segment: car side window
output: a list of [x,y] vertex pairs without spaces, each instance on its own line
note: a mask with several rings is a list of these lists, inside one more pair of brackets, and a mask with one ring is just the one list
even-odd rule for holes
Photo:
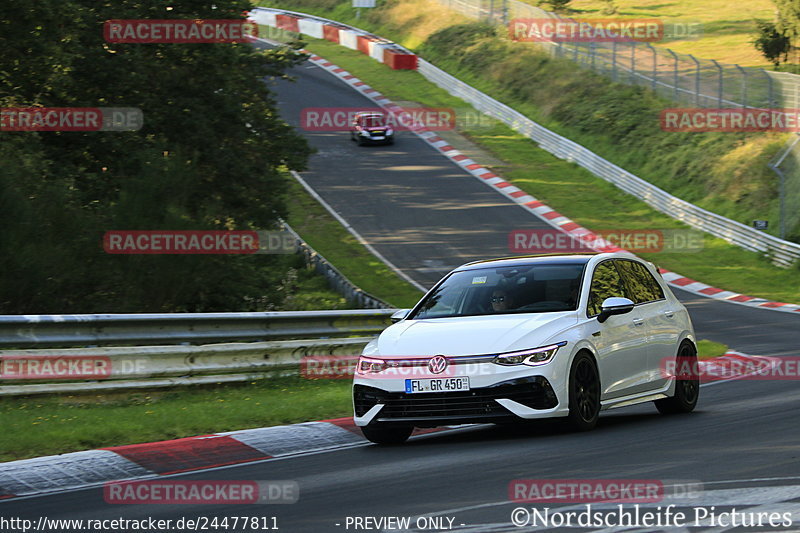
[[592,279],[587,310],[588,316],[596,316],[602,311],[602,302],[609,297],[628,297],[620,276],[612,261],[601,262],[595,269]]
[[636,304],[646,303],[664,299],[664,295],[663,291],[658,283],[644,265],[635,261],[627,260],[617,260],[617,267],[631,296],[631,300]]

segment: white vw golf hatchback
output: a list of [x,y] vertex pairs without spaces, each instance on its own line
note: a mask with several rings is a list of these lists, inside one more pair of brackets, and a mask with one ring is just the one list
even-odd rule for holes
[[358,362],[353,387],[355,421],[370,441],[383,444],[402,443],[415,427],[565,417],[575,429],[588,430],[596,425],[600,410],[653,401],[661,413],[692,412],[700,393],[696,374],[674,375],[678,359],[682,368],[696,364],[696,340],[687,310],[673,295],[653,265],[626,253],[509,258],[470,263],[453,270],[432,288],[413,309],[398,311],[393,318],[395,322],[365,348]]

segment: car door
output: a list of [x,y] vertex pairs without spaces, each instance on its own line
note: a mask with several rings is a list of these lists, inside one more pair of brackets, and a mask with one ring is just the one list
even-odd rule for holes
[[676,354],[678,341],[681,331],[676,318],[676,310],[666,298],[663,290],[653,274],[643,263],[631,260],[618,260],[617,265],[624,282],[637,308],[640,308],[648,334],[648,379],[653,389],[666,385],[666,378],[661,371],[661,366],[665,359],[672,359]]
[[[596,348],[602,388],[602,400],[625,396],[647,390],[647,372],[649,362],[647,348],[647,331],[640,311],[634,306],[634,310],[629,313],[609,317],[604,323],[595,322],[596,329],[590,339]],[[599,315],[603,300],[610,297],[630,297],[613,260],[606,260],[596,266],[592,275],[587,311],[589,318]]]

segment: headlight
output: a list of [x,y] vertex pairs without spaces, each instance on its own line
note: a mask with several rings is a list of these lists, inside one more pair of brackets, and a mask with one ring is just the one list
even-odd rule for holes
[[390,136],[394,133],[392,128],[388,128],[385,133],[385,135]]
[[368,131],[364,130],[363,129],[360,133],[361,136],[370,136],[370,133]]
[[386,362],[383,360],[365,356],[361,356],[356,367],[356,372],[359,374],[367,374],[380,372],[384,370],[387,366]]
[[509,366],[523,364],[531,366],[535,366],[548,363],[554,356],[560,347],[566,346],[567,342],[563,341],[557,343],[537,348],[504,353],[497,355],[494,360],[496,364]]

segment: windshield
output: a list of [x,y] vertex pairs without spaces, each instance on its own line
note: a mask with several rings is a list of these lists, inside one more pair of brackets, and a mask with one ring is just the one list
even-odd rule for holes
[[384,127],[384,120],[382,116],[376,115],[370,115],[366,116],[360,117],[359,122],[362,127],[368,127],[366,128],[375,127]]
[[409,318],[414,319],[518,313],[535,313],[577,310],[580,284],[585,264],[571,264],[540,264],[470,270],[453,273],[431,293],[425,297],[416,310]]

